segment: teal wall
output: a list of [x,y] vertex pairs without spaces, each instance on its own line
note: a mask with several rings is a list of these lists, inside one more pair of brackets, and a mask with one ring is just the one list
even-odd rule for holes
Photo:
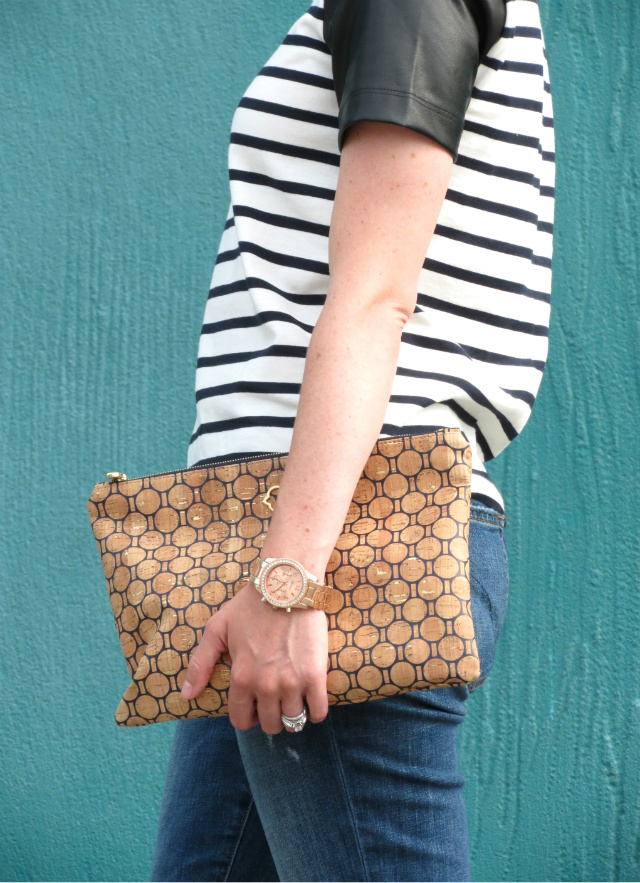
[[[129,731],[116,728],[111,715],[128,681],[84,504],[94,484],[109,468],[140,474],[183,466],[194,417],[193,385],[198,336],[212,267],[227,208],[226,151],[232,112],[244,89],[307,3],[283,0],[266,3],[132,0],[5,0],[0,6],[0,179],[2,506],[0,879],[13,880],[147,880],[173,723]],[[557,123],[557,217],[550,358],[532,420],[491,470],[507,501],[511,586],[509,607],[493,673],[472,697],[460,740],[475,880],[637,880],[640,876],[640,607],[637,515],[639,402],[637,209],[640,183],[638,7],[627,0],[544,0],[542,7]]]

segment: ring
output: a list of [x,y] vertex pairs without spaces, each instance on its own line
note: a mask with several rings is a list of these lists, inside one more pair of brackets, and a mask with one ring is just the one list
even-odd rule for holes
[[283,714],[281,715],[281,719],[284,725],[290,728],[296,733],[302,731],[307,721],[307,716],[306,709],[303,708],[302,712],[294,717],[290,717]]

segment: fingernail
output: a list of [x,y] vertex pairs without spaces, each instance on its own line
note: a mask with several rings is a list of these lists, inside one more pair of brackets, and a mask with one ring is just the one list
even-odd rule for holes
[[188,699],[192,698],[193,693],[194,689],[192,683],[186,680],[185,680],[181,689],[181,694],[184,699]]

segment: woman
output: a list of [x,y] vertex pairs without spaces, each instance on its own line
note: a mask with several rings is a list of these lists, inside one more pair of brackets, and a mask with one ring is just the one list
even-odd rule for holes
[[228,649],[233,660],[227,717],[178,722],[169,766],[154,860],[153,880],[467,880],[470,874],[466,819],[455,742],[469,692],[481,684],[490,670],[506,607],[508,583],[503,499],[483,466],[521,431],[531,411],[546,359],[550,303],[554,160],[551,97],[536,0],[319,0],[300,17],[240,101],[232,126],[229,159],[231,201],[204,317],[196,377],[197,417],[189,449],[189,466],[244,453],[290,451],[261,557],[292,557],[322,580],[361,471],[377,438],[447,426],[461,426],[473,449],[470,555],[472,606],[481,662],[480,678],[471,685],[416,691],[360,705],[328,708],[326,690],[327,620],[322,610],[279,611],[264,603],[249,584],[212,618],[191,661],[182,690],[186,699],[201,693],[220,654]]

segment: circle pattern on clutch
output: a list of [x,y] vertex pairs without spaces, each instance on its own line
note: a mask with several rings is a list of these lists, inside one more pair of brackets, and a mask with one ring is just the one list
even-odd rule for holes
[[[480,663],[471,612],[468,551],[471,469],[471,447],[460,429],[441,428],[433,432],[378,440],[355,489],[343,530],[327,565],[324,582],[332,588],[328,612],[329,642],[327,685],[329,704],[353,704],[410,690],[471,683],[480,676]],[[95,539],[101,557],[116,626],[132,680],[114,714],[118,725],[137,726],[159,721],[226,714],[231,659],[226,654],[215,667],[208,686],[200,696],[185,701],[180,693],[189,659],[209,617],[245,585],[250,564],[260,553],[272,512],[261,500],[271,486],[279,483],[288,457],[284,453],[117,482],[97,482],[87,505]]]

